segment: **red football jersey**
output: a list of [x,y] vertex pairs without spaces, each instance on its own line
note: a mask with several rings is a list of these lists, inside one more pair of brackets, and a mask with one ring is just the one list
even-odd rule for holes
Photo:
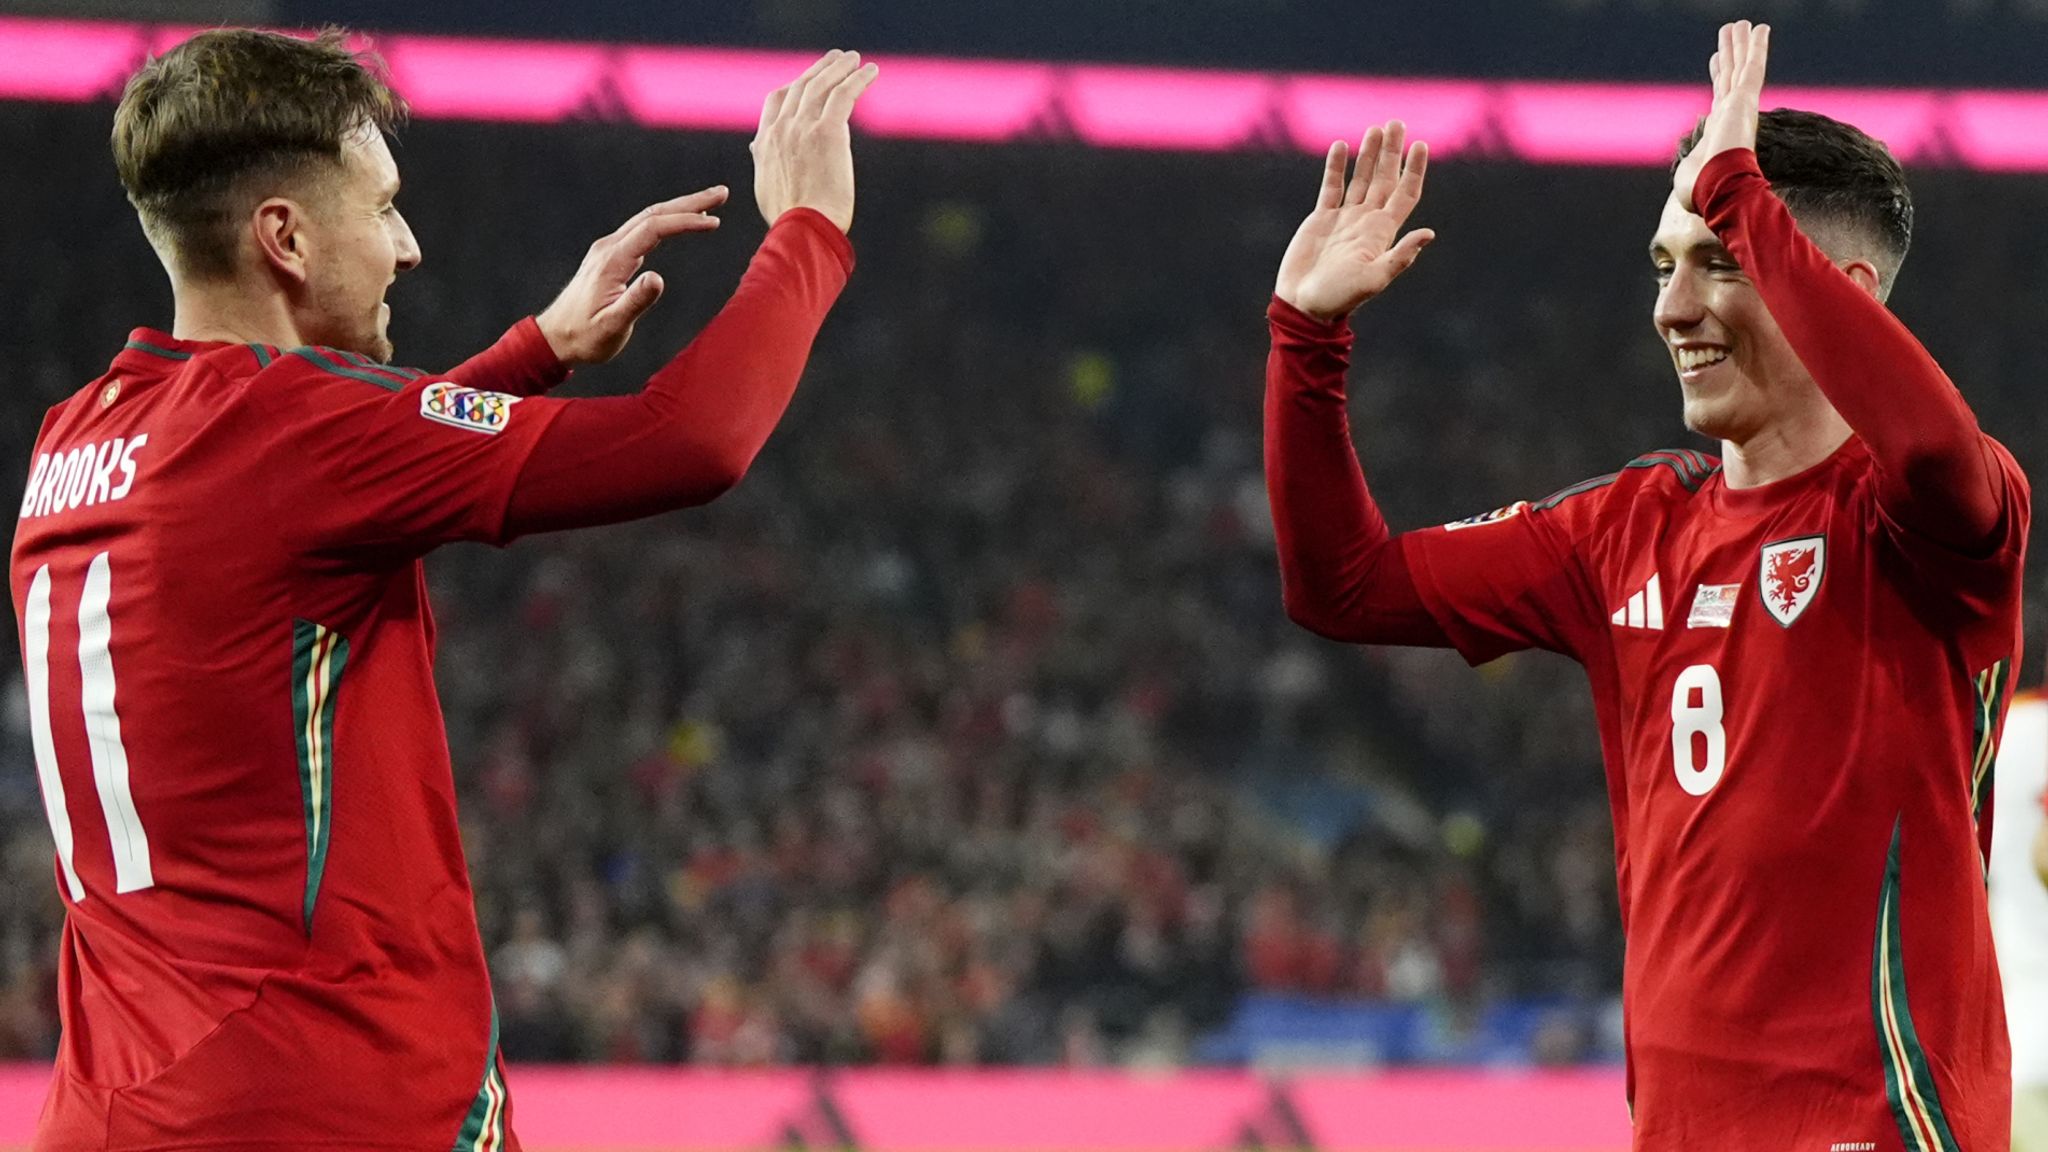
[[432,672],[433,631],[419,557],[445,540],[500,540],[514,478],[564,401],[503,395],[325,350],[188,342],[139,329],[105,376],[51,411],[40,434],[12,553],[12,593],[22,635],[35,758],[57,847],[57,882],[68,906],[59,967],[63,1034],[38,1150],[185,1147],[512,1148],[493,1006],[458,831],[450,762]]
[[2001,446],[2006,520],[1989,555],[1962,555],[1896,526],[1876,502],[1870,453],[1853,438],[1821,464],[1777,484],[1731,491],[1713,459],[1691,450],[1655,453],[1546,499],[1403,537],[1406,556],[1428,610],[1473,663],[1529,646],[1570,654],[1585,666],[1593,688],[1614,820],[1626,948],[1624,998],[1637,1148],[1920,1152],[2003,1147],[2009,1124],[2009,1052],[1983,882],[1991,822],[1989,773],[2020,647],[2021,568],[2029,505],[2026,478]]

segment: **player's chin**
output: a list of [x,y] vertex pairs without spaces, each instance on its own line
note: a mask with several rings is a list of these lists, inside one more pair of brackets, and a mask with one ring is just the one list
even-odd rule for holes
[[388,327],[389,314],[388,305],[380,305],[377,316],[365,339],[361,342],[364,346],[360,349],[362,353],[381,363],[387,363],[392,360],[395,350],[388,334]]
[[1730,434],[1731,424],[1725,404],[1715,402],[1715,399],[1696,395],[1688,388],[1683,402],[1682,413],[1683,422],[1690,431],[1713,439],[1728,439]]
[[357,334],[349,343],[346,350],[369,358],[380,363],[390,363],[394,353],[394,347],[387,335],[381,330],[374,329]]

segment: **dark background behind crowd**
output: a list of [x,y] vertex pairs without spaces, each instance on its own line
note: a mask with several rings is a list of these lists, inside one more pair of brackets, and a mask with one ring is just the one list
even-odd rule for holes
[[[1584,682],[1566,661],[1524,654],[1470,672],[1452,653],[1345,648],[1297,630],[1281,613],[1260,465],[1259,412],[1271,270],[1315,191],[1316,159],[1294,154],[1195,156],[859,141],[858,271],[824,332],[789,416],[740,488],[712,507],[615,528],[443,551],[428,562],[441,632],[439,670],[480,917],[512,1058],[603,1061],[1173,1064],[1229,1056],[1213,1042],[1249,1004],[1281,997],[1415,1007],[1455,1032],[1503,1003],[1573,1006],[1510,1056],[1560,1062],[1606,1056],[1622,955],[1598,747]],[[1352,414],[1374,489],[1398,528],[1427,525],[1544,494],[1660,446],[1700,446],[1679,425],[1675,379],[1648,320],[1655,286],[1643,249],[1668,185],[1663,173],[1441,163],[1416,220],[1441,234],[1415,271],[1362,315]],[[572,379],[572,395],[631,389],[716,312],[763,230],[749,203],[746,142],[591,123],[542,128],[421,123],[403,134],[404,208],[426,254],[391,294],[401,362],[446,368],[547,302],[592,240],[646,202],[719,181],[737,189],[724,229],[661,254],[670,291],[621,360]],[[0,261],[0,458],[21,477],[42,411],[100,372],[132,326],[170,324],[169,291],[115,183],[105,145],[110,106],[0,105],[5,252]],[[1984,422],[2038,477],[2048,459],[2039,393],[2048,347],[2026,336],[2048,312],[2048,187],[2037,180],[1917,171],[1920,229],[1893,304],[1959,381]],[[61,918],[11,638],[0,705],[0,1058],[46,1055],[54,1043],[53,941]]]

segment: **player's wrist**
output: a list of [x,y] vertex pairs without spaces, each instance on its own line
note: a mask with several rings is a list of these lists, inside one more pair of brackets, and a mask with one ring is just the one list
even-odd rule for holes
[[854,248],[847,232],[825,214],[810,206],[798,205],[785,210],[770,227],[770,239],[793,232],[806,234],[829,251],[848,275],[852,272],[855,262]]
[[1269,303],[1267,314],[1270,325],[1278,335],[1318,342],[1350,339],[1349,313],[1326,318],[1306,309],[1276,292]]
[[574,365],[574,346],[566,326],[555,314],[552,306],[531,318],[538,333],[550,354],[560,364],[565,366]]
[[1760,180],[1764,178],[1753,146],[1726,148],[1710,153],[1694,174],[1687,192],[1691,199],[1691,211],[1702,216],[1708,216],[1731,188],[1745,175],[1753,175]]
[[1303,298],[1299,293],[1286,290],[1276,290],[1272,300],[1289,313],[1317,327],[1331,328],[1344,326],[1354,308],[1329,308],[1324,302]]
[[534,377],[549,386],[559,383],[567,377],[576,365],[562,355],[541,324],[539,316],[533,315],[521,320],[512,330],[514,344],[523,364]]
[[796,204],[785,210],[777,217],[775,223],[779,225],[786,221],[799,220],[815,221],[829,226],[843,236],[850,232],[850,212],[808,204]]

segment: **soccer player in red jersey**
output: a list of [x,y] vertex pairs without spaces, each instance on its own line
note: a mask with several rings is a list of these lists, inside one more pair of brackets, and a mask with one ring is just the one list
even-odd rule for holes
[[1725,27],[1712,65],[1713,107],[1681,159],[1650,249],[1660,287],[1653,320],[1675,366],[1688,427],[1722,442],[1719,460],[1692,449],[1649,453],[1611,474],[1456,524],[1391,536],[1369,495],[1348,434],[1344,389],[1352,312],[1412,264],[1432,233],[1398,234],[1422,189],[1426,148],[1403,149],[1399,123],[1368,133],[1349,185],[1343,145],[1330,149],[1320,201],[1287,250],[1277,278],[1265,409],[1267,469],[1289,616],[1318,633],[1350,642],[1453,646],[1474,663],[1533,646],[1581,661],[1593,687],[1613,815],[1625,949],[1624,1003],[1637,1150],[2002,1151],[2010,1124],[2009,1056],[1984,891],[1990,765],[2019,650],[2021,563],[2028,522],[2028,482],[1921,346],[1882,303],[1907,247],[1911,206],[1899,168],[1882,146],[1846,125],[1798,111],[1758,114],[1769,31],[1744,22]]
[[641,262],[666,237],[713,227],[723,187],[653,205],[595,244],[558,300],[447,375],[391,367],[384,290],[421,253],[395,205],[399,175],[384,137],[404,106],[335,33],[310,42],[242,30],[200,34],[139,71],[116,112],[116,165],[175,287],[172,330],[136,329],[105,375],[50,411],[39,434],[11,557],[35,752],[67,912],[60,961],[62,1039],[36,1149],[515,1149],[488,977],[458,833],[450,763],[432,674],[433,634],[420,559],[439,544],[614,522],[711,500],[740,479],[789,401],[820,323],[850,274],[854,186],[847,117],[876,69],[837,51],[767,98],[753,148],[757,204],[772,227],[722,313],[634,396],[564,400],[543,395],[575,365],[611,359],[664,286]]

